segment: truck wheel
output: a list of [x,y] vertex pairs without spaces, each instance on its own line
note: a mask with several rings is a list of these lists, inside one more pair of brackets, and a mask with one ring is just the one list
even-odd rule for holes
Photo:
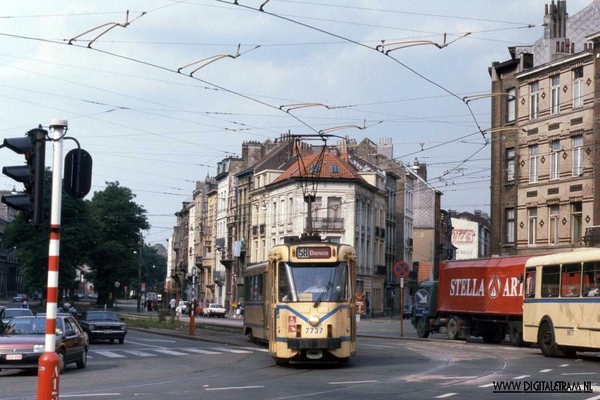
[[458,321],[456,317],[450,317],[450,318],[447,324],[447,331],[448,339],[453,340],[457,340],[458,338]]
[[524,345],[523,339],[523,335],[522,330],[521,331],[517,325],[518,324],[510,323],[509,326],[509,335],[511,344],[516,347],[520,347]]
[[430,333],[426,328],[426,323],[424,318],[418,318],[417,321],[416,326],[417,334],[419,338],[426,338],[428,337]]

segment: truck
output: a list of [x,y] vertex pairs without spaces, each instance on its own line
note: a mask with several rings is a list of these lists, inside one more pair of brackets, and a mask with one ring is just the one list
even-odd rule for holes
[[426,338],[432,333],[446,333],[451,340],[467,339],[471,336],[481,337],[485,343],[498,343],[504,340],[508,334],[513,345],[518,346],[526,345],[523,341],[523,280],[525,263],[532,256],[505,256],[479,259],[446,261],[440,264],[438,281],[421,281],[414,296],[412,322],[419,337]]

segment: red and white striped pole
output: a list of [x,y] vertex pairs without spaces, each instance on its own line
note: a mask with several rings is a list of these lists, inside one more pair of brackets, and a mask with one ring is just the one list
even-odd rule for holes
[[63,151],[63,139],[66,134],[68,124],[67,120],[50,120],[50,131],[53,135],[53,159],[50,230],[47,288],[47,297],[45,343],[45,351],[41,356],[38,363],[38,385],[37,400],[58,400],[59,394],[60,360],[55,351],[56,319],[57,311],[60,237],[60,229],[62,193]]

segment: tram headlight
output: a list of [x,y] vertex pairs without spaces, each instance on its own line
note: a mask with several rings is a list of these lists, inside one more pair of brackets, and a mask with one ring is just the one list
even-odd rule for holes
[[308,321],[311,326],[316,326],[320,323],[320,319],[319,316],[315,315],[311,315]]

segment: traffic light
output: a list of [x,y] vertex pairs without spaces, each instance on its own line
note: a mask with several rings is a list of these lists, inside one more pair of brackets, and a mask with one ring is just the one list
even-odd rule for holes
[[5,138],[1,147],[6,147],[17,153],[25,155],[26,165],[18,166],[7,166],[2,168],[2,173],[19,182],[23,183],[25,191],[22,193],[2,196],[1,201],[9,207],[23,212],[26,220],[30,220],[35,225],[40,225],[43,221],[43,217],[45,169],[45,139],[48,132],[40,128],[29,130],[27,136],[14,138]]

